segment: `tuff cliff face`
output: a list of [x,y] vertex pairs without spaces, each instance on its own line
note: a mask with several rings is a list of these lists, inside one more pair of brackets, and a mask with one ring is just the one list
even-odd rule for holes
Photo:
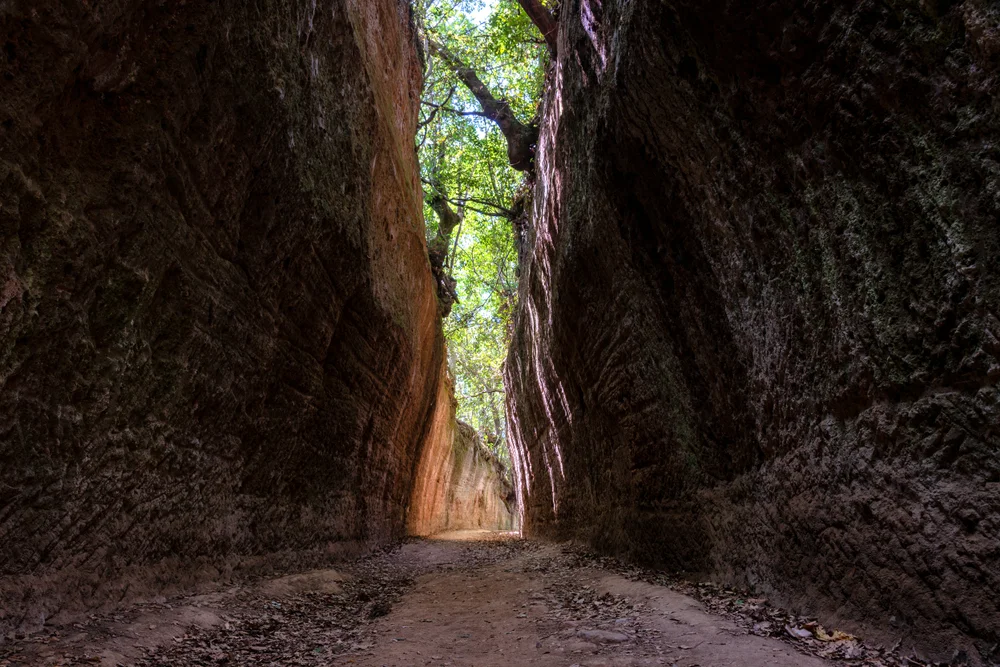
[[425,536],[451,530],[483,529],[488,530],[513,530],[515,526],[513,509],[515,505],[514,490],[507,479],[503,466],[483,444],[478,433],[469,425],[455,418],[455,405],[451,382],[443,368],[438,388],[439,394],[430,433],[415,474],[412,496],[407,515],[407,528],[410,535]]
[[0,5],[0,623],[35,623],[65,608],[89,606],[251,567],[349,553],[402,535],[413,470],[432,415],[443,351],[433,282],[427,261],[413,141],[421,71],[407,3],[402,0],[288,0],[197,2],[13,0]]
[[581,537],[604,549],[676,568],[707,572],[876,639],[889,637],[947,659],[956,646],[984,659],[1000,628],[1000,321],[1000,7],[990,2],[851,1],[847,3],[581,0],[562,4],[558,55],[546,93],[531,225],[522,241],[520,306],[507,369],[509,412],[525,531],[529,533]]

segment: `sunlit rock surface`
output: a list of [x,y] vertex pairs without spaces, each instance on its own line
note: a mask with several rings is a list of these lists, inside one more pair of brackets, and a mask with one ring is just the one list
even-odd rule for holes
[[16,0],[0,3],[0,627],[39,623],[62,610],[92,606],[260,568],[346,555],[401,536],[419,447],[428,430],[443,356],[433,281],[427,264],[414,138],[421,72],[408,3],[402,0],[266,0],[251,2],[69,2]]
[[411,535],[424,536],[452,530],[484,529],[489,530],[512,530],[516,528],[514,490],[501,463],[483,444],[479,435],[470,425],[455,419],[455,406],[450,381],[442,372],[435,414],[415,476],[412,497],[407,518],[407,528]]
[[558,62],[548,78],[531,226],[522,242],[520,303],[507,373],[514,457],[527,534],[583,538],[601,549],[680,569],[703,571],[870,638],[947,659],[958,646],[980,660],[1000,638],[1000,362],[1000,6],[990,2],[771,2],[583,0],[562,5]]

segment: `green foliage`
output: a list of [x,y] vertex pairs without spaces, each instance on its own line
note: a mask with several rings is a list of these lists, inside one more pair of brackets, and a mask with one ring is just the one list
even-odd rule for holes
[[[459,298],[445,324],[450,364],[455,381],[459,417],[474,427],[502,460],[508,462],[502,371],[517,288],[516,268],[517,254],[509,211],[523,176],[509,166],[505,138],[493,123],[477,115],[479,104],[444,62],[428,53],[428,58],[420,127],[417,138],[426,190],[437,183],[454,208],[463,215],[463,223],[453,234],[447,267],[457,281]],[[529,122],[536,116],[543,80],[543,66],[548,53],[537,30],[514,0],[417,0],[416,9],[427,38],[435,40],[476,71],[495,97],[505,99],[522,122]],[[428,205],[425,209],[429,239],[437,233],[438,218]]]

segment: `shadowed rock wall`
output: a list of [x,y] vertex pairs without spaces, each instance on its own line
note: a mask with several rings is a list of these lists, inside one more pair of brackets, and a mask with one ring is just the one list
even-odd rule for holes
[[396,0],[276,0],[200,2],[14,0],[0,5],[0,625],[34,623],[56,612],[227,575],[233,566],[270,566],[349,553],[402,536],[412,471],[432,413],[443,350],[424,238],[420,189],[413,143],[421,71],[406,1]]
[[563,3],[558,61],[548,79],[531,226],[522,242],[520,304],[507,372],[513,451],[527,533],[584,538],[601,549],[755,588],[780,602],[873,638],[947,658],[960,645],[981,661],[1000,637],[1000,320],[1000,5],[982,0],[948,1],[771,2],[575,0]]
[[455,406],[451,381],[443,368],[438,388],[439,394],[430,433],[415,474],[412,497],[407,516],[407,528],[410,535],[425,536],[451,530],[481,529],[490,530],[514,530],[514,493],[501,463],[483,444],[478,433],[469,425],[455,419]]

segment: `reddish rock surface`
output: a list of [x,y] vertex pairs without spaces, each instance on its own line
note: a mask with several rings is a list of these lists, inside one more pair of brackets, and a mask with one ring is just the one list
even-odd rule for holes
[[479,529],[507,531],[515,529],[515,503],[514,492],[501,463],[483,444],[479,435],[471,426],[455,418],[455,405],[451,382],[443,369],[434,418],[415,476],[412,495],[407,517],[407,528],[410,535],[427,536],[447,531]]
[[548,79],[531,226],[522,240],[520,305],[507,373],[515,462],[527,533],[584,539],[601,549],[674,568],[705,572],[874,639],[945,659],[962,647],[973,661],[987,659],[1000,627],[1000,320],[1000,27],[1000,7],[991,2],[771,2],[583,0],[562,5],[558,61]]
[[351,553],[403,536],[413,469],[432,414],[443,353],[434,286],[428,265],[413,140],[421,70],[407,3],[402,0],[211,2],[14,0],[0,5],[0,631],[18,624],[36,625],[57,612],[228,577],[233,567],[254,569]]

